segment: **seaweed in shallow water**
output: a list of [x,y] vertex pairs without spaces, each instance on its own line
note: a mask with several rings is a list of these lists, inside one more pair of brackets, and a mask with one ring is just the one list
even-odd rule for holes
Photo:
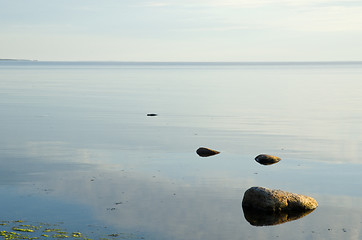
[[[51,238],[56,239],[63,239],[86,240],[92,240],[84,234],[80,232],[68,232],[64,230],[56,227],[57,225],[45,223],[41,223],[33,225],[31,224],[24,224],[24,221],[20,220],[15,221],[0,221],[0,239],[9,240],[24,240],[47,239]],[[104,240],[129,239],[143,239],[145,238],[130,234],[121,233],[119,234],[106,234],[107,238],[97,238],[95,239]]]

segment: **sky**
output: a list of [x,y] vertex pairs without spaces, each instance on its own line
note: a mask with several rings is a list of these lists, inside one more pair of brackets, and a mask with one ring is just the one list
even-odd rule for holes
[[59,61],[362,61],[362,0],[155,0],[76,0],[51,1],[47,0],[0,0],[0,59],[8,58]]

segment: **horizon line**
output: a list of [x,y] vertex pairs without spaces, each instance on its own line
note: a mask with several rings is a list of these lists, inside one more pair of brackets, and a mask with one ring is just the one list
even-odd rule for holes
[[284,64],[297,64],[320,63],[362,63],[362,60],[304,60],[282,61],[263,61],[265,60],[257,61],[147,61],[141,60],[137,61],[111,60],[48,60],[26,59],[19,59],[3,58],[5,59],[0,58],[0,61],[19,62],[23,61],[24,62],[37,62],[42,63],[42,62],[65,63],[96,63],[118,63],[133,64],[146,63],[153,64],[151,63],[159,64],[163,64],[161,63],[168,64],[218,64],[222,63],[227,64]]

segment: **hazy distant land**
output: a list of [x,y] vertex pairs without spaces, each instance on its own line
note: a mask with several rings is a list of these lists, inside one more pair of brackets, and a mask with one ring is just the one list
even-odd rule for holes
[[37,61],[37,60],[23,59],[0,59],[0,61]]

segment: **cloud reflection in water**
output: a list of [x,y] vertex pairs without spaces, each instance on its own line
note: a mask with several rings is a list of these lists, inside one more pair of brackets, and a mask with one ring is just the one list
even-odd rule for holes
[[[346,214],[345,208],[336,214],[326,208],[326,201],[332,201],[335,197],[321,200],[321,208],[306,218],[299,219],[304,216],[289,214],[273,216],[244,213],[244,218],[240,208],[240,200],[247,187],[257,183],[248,167],[236,169],[241,177],[230,176],[230,172],[216,171],[209,166],[221,162],[225,164],[234,160],[227,154],[220,155],[220,161],[208,161],[206,166],[205,161],[195,161],[198,157],[191,151],[190,159],[182,157],[177,158],[172,154],[168,154],[164,160],[156,155],[148,155],[144,160],[140,159],[141,155],[125,154],[126,150],[105,155],[103,149],[77,149],[63,143],[49,142],[27,144],[25,149],[18,148],[16,158],[8,152],[7,157],[3,159],[3,174],[10,169],[16,172],[12,179],[26,181],[31,184],[15,185],[11,201],[17,200],[16,206],[23,206],[20,213],[23,218],[32,219],[35,215],[38,221],[44,216],[40,213],[51,212],[54,219],[49,221],[63,221],[71,225],[78,221],[85,225],[91,222],[99,222],[119,232],[142,233],[149,239],[238,239],[242,236],[247,239],[277,239],[287,239],[299,228],[298,235],[292,239],[310,239],[308,234],[314,231],[328,231],[327,229],[340,229],[345,228],[347,232],[326,232],[339,237],[346,236],[347,238],[353,234],[349,229],[357,229],[361,219],[360,211],[352,212],[351,204],[346,204],[348,198],[337,203],[348,205],[347,209],[354,220],[348,223],[342,220]],[[169,160],[178,167],[178,175],[173,174],[165,163]],[[280,224],[272,228],[255,228],[248,223],[255,225],[265,225]],[[6,204],[0,210],[11,215]],[[352,204],[361,202],[361,198],[356,198]],[[255,175],[260,178],[264,172]],[[203,170],[195,170],[203,166]],[[13,181],[7,184],[17,183]]]

